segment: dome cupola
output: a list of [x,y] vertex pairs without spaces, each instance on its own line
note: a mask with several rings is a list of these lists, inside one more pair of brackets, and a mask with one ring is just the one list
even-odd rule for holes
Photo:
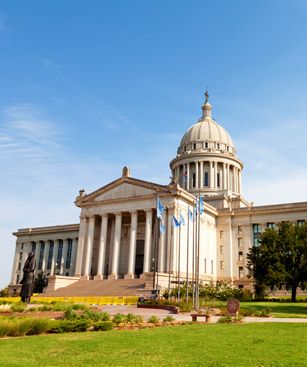
[[209,101],[209,95],[206,90],[205,97],[205,101],[202,107],[202,117],[186,131],[182,138],[178,148],[176,158],[171,161],[170,165],[173,175],[182,187],[193,193],[202,192],[208,196],[212,196],[221,194],[229,196],[236,196],[240,194],[241,188],[241,171],[243,167],[242,163],[236,156],[236,149],[231,137],[224,127],[218,124],[212,117],[212,107]]

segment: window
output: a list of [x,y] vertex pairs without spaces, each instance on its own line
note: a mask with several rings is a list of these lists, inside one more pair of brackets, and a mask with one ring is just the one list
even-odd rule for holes
[[207,187],[209,186],[209,173],[207,172],[205,172],[204,179],[204,186]]
[[66,258],[65,268],[68,269],[70,269],[71,263],[72,247],[72,239],[68,239],[67,253]]
[[226,149],[228,153],[229,151],[229,146],[226,146]]
[[211,260],[211,275],[213,275],[213,260]]
[[21,243],[21,249],[22,251],[24,247],[24,243]]
[[239,249],[243,248],[243,239],[242,238],[238,238],[238,247]]
[[38,270],[41,270],[42,268],[44,256],[45,244],[44,242],[41,242],[39,257],[38,266]]
[[63,240],[58,240],[59,242],[58,249],[57,260],[57,264],[56,264],[59,271],[61,267],[62,256],[63,250]]
[[50,241],[50,244],[48,256],[47,266],[47,270],[50,270],[51,268],[53,255],[54,243],[53,241]]
[[239,277],[241,280],[244,276],[243,271],[243,267],[239,267]]
[[224,247],[222,244],[220,247],[220,253],[221,255],[224,254]]
[[258,224],[254,224],[252,225],[253,229],[253,246],[259,246],[259,242],[261,234],[260,225]]
[[192,187],[195,188],[196,184],[196,175],[197,174],[193,173],[192,178]]
[[209,148],[208,147],[208,142],[205,142],[205,149]]
[[184,146],[184,151],[187,151],[187,146]]
[[18,271],[22,270],[21,269],[21,263],[18,263]]
[[221,229],[220,234],[220,238],[221,240],[224,236],[224,233]]
[[220,270],[224,270],[224,261],[220,261]]
[[305,220],[297,220],[297,224],[300,226],[303,226],[305,222]]
[[217,149],[220,149],[220,145],[221,144],[217,143]]
[[238,235],[242,234],[242,226],[238,226]]
[[205,275],[207,272],[207,261],[205,260],[207,260],[205,257],[204,262],[204,271]]
[[196,143],[193,143],[193,148],[195,151],[196,147]]
[[33,242],[31,244],[31,251],[34,255],[35,254],[36,248],[36,244],[37,243]]
[[20,252],[19,257],[20,262],[22,259],[22,252]]
[[238,259],[239,261],[243,261],[243,253],[244,252],[240,251],[238,253]]
[[217,187],[220,187],[220,173],[217,173]]
[[20,279],[20,275],[18,274],[16,277],[16,284],[19,284]]
[[275,227],[275,223],[271,222],[270,222],[266,224],[267,228],[269,228],[274,229]]

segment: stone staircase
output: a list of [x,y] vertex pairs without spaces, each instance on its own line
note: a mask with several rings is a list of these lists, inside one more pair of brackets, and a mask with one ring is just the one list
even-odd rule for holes
[[88,296],[139,296],[148,292],[147,290],[149,284],[143,279],[118,279],[114,280],[108,279],[102,280],[80,280],[76,282],[65,287],[54,290],[47,290],[47,292],[42,294],[42,296],[49,297],[64,297],[73,296],[77,297]]

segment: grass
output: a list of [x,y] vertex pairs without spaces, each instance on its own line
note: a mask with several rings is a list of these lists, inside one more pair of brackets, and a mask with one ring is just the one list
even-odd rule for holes
[[136,330],[115,330],[107,332],[83,333],[37,336],[14,339],[0,339],[0,367],[18,366],[29,367],[46,366],[50,367],[62,365],[79,367],[84,366],[160,366],[191,366],[222,367],[226,366],[247,367],[292,367],[307,365],[307,352],[305,340],[307,336],[306,325],[302,324],[253,324],[231,325],[220,324],[204,325],[189,325]]
[[268,307],[272,310],[271,314],[273,317],[290,318],[307,318],[307,303],[294,303],[280,302],[282,303],[274,302],[241,302],[241,306],[242,310],[247,309],[254,311],[261,311],[263,308]]

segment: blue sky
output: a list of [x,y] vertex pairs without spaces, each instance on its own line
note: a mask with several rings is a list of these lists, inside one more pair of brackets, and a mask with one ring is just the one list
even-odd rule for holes
[[15,240],[11,232],[19,228],[78,222],[79,210],[72,204],[80,188],[89,192],[119,177],[123,165],[130,166],[134,177],[165,183],[169,182],[169,161],[173,158],[182,135],[200,117],[204,91],[208,86],[215,119],[228,130],[245,165],[243,173],[243,193],[247,200],[260,204],[305,201],[307,193],[306,151],[307,141],[307,0],[165,1],[98,1],[56,0],[50,1],[0,0],[0,168],[1,210],[0,233],[0,288],[9,283]]

